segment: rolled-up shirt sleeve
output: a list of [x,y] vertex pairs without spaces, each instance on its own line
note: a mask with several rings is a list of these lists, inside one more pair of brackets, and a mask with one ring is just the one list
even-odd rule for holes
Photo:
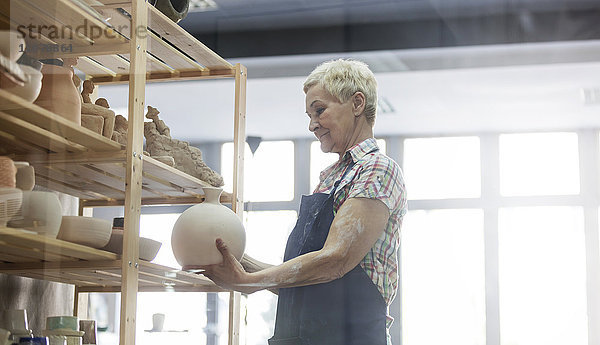
[[406,203],[405,188],[402,173],[400,169],[396,163],[388,157],[383,155],[377,155],[372,159],[368,160],[366,164],[362,166],[350,187],[348,197],[376,199],[381,201],[390,209],[390,214],[402,209]]

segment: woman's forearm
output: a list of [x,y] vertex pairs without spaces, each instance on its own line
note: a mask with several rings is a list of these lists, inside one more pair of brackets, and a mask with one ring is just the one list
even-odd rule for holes
[[343,274],[341,261],[336,259],[333,255],[329,255],[326,251],[321,250],[302,255],[277,266],[272,266],[250,274],[250,278],[247,285],[258,289],[271,289],[293,287],[324,283],[340,278]]
[[260,271],[268,268],[273,266],[273,265],[262,262],[249,256],[245,254],[244,255],[241,261],[240,261],[242,265],[247,272],[252,273]]

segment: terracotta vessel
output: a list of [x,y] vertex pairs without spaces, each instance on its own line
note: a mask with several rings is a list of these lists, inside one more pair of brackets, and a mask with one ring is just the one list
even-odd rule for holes
[[14,162],[16,169],[17,167],[16,180],[16,187],[24,191],[32,191],[35,185],[35,172],[33,166],[30,166],[28,162]]
[[217,264],[222,262],[222,256],[216,247],[215,240],[220,237],[239,261],[244,253],[246,236],[242,223],[238,216],[228,208],[220,204],[219,198],[223,189],[203,187],[206,199],[203,203],[193,206],[182,213],[176,222],[172,231],[171,244],[174,255],[179,264],[185,269],[191,266]]
[[0,156],[0,187],[12,188],[16,188],[16,179],[17,169],[15,166],[13,161],[8,157],[4,156]]
[[43,78],[41,92],[34,103],[79,125],[81,124],[81,99],[78,91],[73,82],[73,73],[72,69],[56,65],[44,64],[42,68]]

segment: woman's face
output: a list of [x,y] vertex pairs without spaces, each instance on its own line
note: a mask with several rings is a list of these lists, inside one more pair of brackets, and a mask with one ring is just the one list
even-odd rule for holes
[[321,150],[324,152],[344,153],[351,145],[351,140],[355,125],[354,121],[353,110],[351,99],[343,104],[321,86],[317,84],[309,89],[306,95],[306,112],[310,119],[309,130],[314,133],[321,144]]

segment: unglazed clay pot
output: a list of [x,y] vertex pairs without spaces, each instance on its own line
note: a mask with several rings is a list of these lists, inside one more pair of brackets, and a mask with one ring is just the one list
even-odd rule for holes
[[215,240],[220,237],[239,261],[244,253],[246,236],[242,223],[238,216],[228,208],[220,204],[219,198],[223,189],[203,187],[206,199],[203,203],[193,206],[182,213],[174,225],[171,240],[172,249],[177,262],[184,268],[192,266],[218,264],[222,262],[222,256],[216,247]]
[[8,224],[9,227],[19,228],[37,232],[38,234],[53,238],[56,238],[60,228],[62,220],[62,208],[58,197],[53,192],[35,191],[23,191],[22,214],[22,218],[10,221]]
[[60,66],[48,64],[44,64],[42,68],[43,79],[41,91],[35,102],[35,104],[78,124],[81,125],[81,99],[78,91],[73,82],[73,73],[72,69]]
[[16,180],[16,187],[24,191],[30,191],[34,189],[35,183],[35,172],[33,166],[30,166],[28,162],[14,162],[16,169],[17,167]]
[[24,65],[19,65],[25,74],[26,80],[24,86],[17,85],[12,87],[6,88],[6,91],[19,96],[29,102],[33,102],[38,96],[41,90],[42,84],[42,73],[34,68],[30,66]]
[[16,179],[17,169],[15,166],[13,161],[8,157],[4,156],[0,156],[0,187],[12,188],[16,188]]
[[155,7],[169,18],[175,22],[178,22],[187,16],[190,0],[155,0],[154,5]]
[[112,226],[111,222],[103,219],[79,216],[63,216],[59,232],[56,238],[63,240],[88,246],[95,248],[101,248],[107,245],[110,239]]

